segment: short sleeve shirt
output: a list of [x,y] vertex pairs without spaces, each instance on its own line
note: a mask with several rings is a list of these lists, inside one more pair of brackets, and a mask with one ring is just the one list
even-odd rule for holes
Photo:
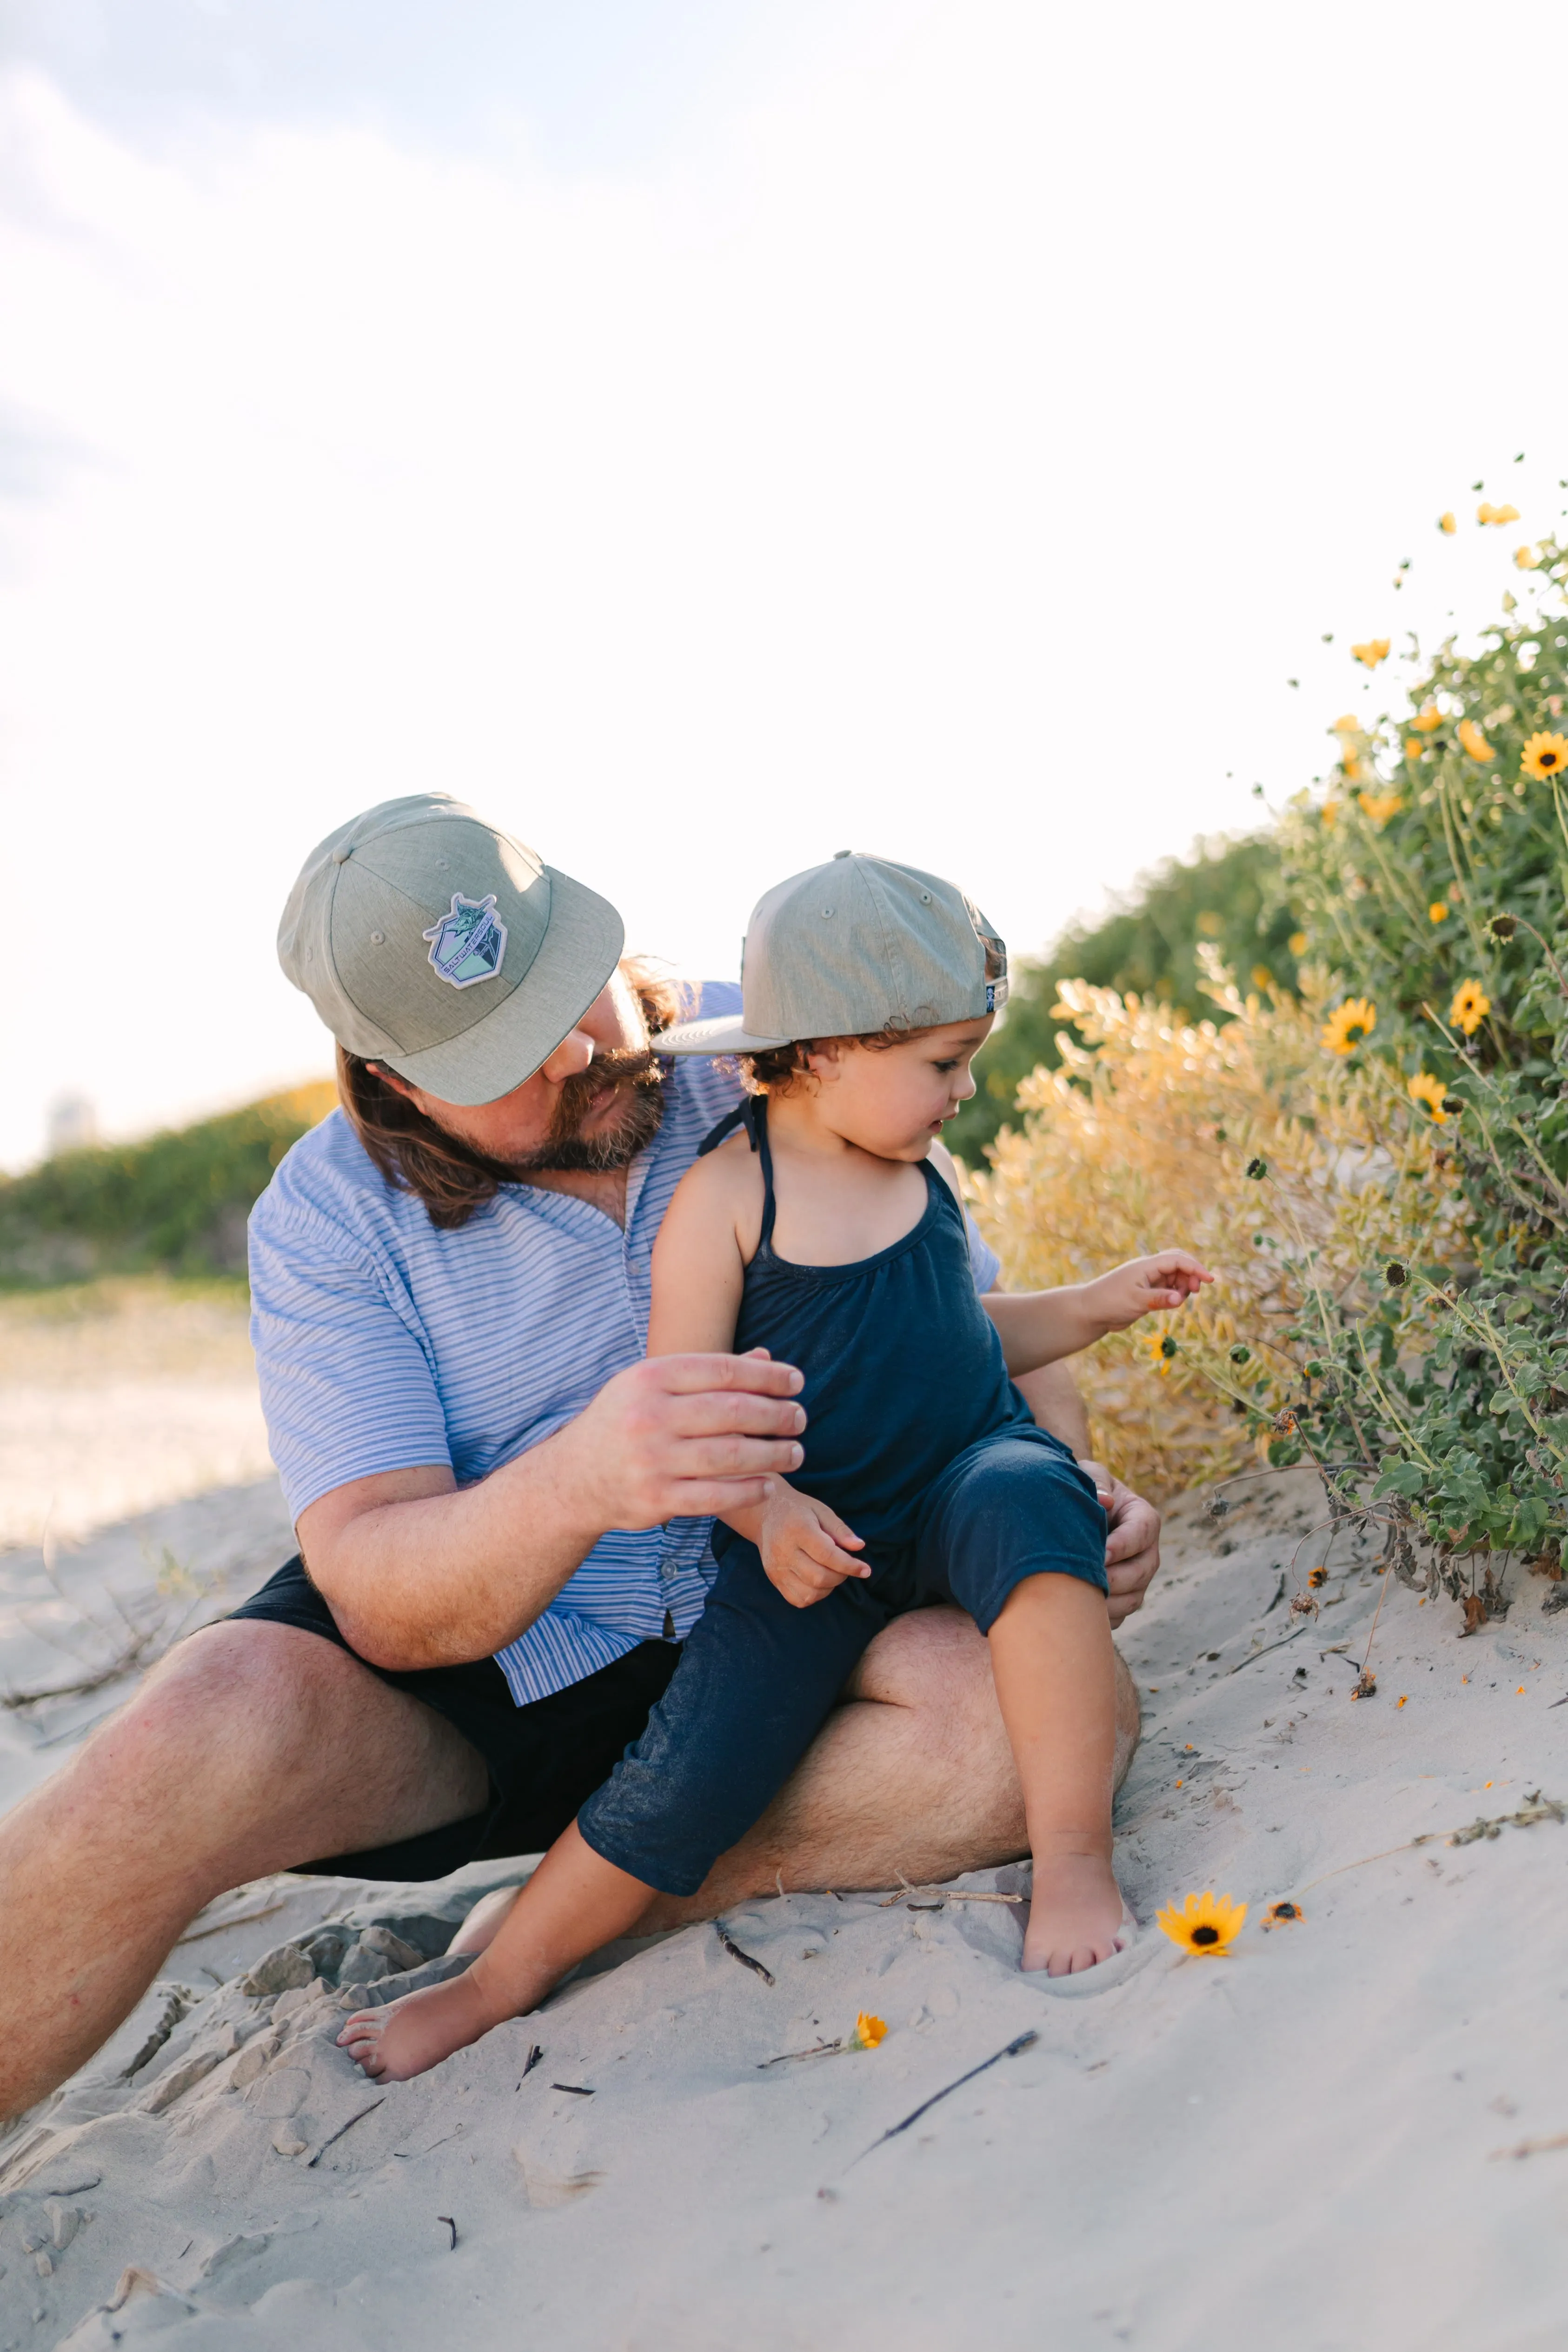
[[[672,1193],[707,1132],[740,1098],[739,1082],[725,1065],[684,1058],[668,1070],[662,1129],[628,1171],[626,1229],[580,1198],[522,1183],[505,1186],[458,1230],[437,1229],[416,1196],[388,1185],[339,1110],[291,1149],[250,1216],[251,1330],[272,1452],[293,1517],[337,1486],[381,1472],[438,1464],[466,1487],[531,1449],[581,1413],[606,1381],[646,1353],[653,1241]],[[537,1700],[595,1672],[645,1640],[687,1633],[701,1611],[714,1568],[706,1517],[603,1534],[545,1612],[497,1658],[517,1704]],[[999,1263],[970,1227],[976,1286],[991,1288]],[[704,1013],[740,1010],[737,987],[705,988]]]

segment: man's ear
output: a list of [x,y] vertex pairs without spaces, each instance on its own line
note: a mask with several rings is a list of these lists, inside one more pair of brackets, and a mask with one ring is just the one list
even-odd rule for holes
[[365,1066],[368,1070],[394,1091],[405,1099],[412,1101],[416,1100],[416,1090],[397,1073],[375,1061],[367,1061]]

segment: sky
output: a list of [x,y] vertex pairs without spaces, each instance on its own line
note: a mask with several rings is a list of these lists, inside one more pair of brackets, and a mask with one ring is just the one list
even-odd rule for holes
[[[277,916],[312,843],[374,801],[430,788],[464,797],[618,903],[632,943],[697,974],[733,975],[748,908],[773,880],[852,846],[950,874],[1025,954],[1195,838],[1247,829],[1328,764],[1331,720],[1398,698],[1406,634],[1474,633],[1518,579],[1510,555],[1568,507],[1567,331],[1552,240],[1568,17],[1533,0],[1484,14],[1444,0],[1086,9],[1044,0],[0,0],[0,839],[14,982],[0,997],[0,1167],[37,1156],[53,1099],[86,1094],[107,1134],[132,1134],[326,1071],[328,1040],[275,963]],[[1474,481],[1522,509],[1517,531],[1479,530]],[[1347,647],[1387,634],[1395,656],[1369,680]]]

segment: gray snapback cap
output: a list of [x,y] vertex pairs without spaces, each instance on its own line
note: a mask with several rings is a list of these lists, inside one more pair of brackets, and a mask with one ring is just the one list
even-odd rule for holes
[[975,906],[952,885],[917,868],[842,851],[832,861],[790,878],[765,894],[752,912],[742,949],[742,1013],[690,1022],[658,1033],[658,1052],[711,1055],[762,1051],[805,1038],[876,1034],[889,1026],[921,1029],[977,1018],[1000,1009],[1007,995],[1005,948]]
[[617,963],[625,937],[620,917],[609,904],[447,795],[430,793],[384,802],[338,829],[313,850],[289,895],[278,934],[283,972],[310,999],[333,1036],[353,1054],[383,1063],[439,1100],[469,1107],[497,1099],[531,1076],[597,997]]

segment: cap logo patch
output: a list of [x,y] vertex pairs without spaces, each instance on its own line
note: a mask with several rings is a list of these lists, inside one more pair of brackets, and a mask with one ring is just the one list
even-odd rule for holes
[[509,931],[495,913],[497,899],[495,893],[477,901],[454,892],[449,912],[420,935],[431,943],[428,961],[438,977],[459,990],[495,977],[500,970]]

